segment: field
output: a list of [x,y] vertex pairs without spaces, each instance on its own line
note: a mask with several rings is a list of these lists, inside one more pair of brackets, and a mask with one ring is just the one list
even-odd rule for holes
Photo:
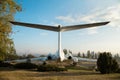
[[0,68],[0,80],[120,80],[120,74],[114,73],[116,74],[107,74],[103,75],[98,72],[85,70],[69,70],[66,72],[38,72],[33,70],[29,71],[31,70],[19,70],[7,68],[8,69],[4,68]]

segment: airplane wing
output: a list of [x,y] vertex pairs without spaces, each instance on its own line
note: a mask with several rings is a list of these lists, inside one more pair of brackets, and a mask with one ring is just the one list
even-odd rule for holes
[[18,25],[27,27],[40,29],[49,30],[58,32],[59,31],[58,27],[49,26],[45,25],[36,24],[26,23],[20,22],[8,21],[11,23],[15,25]]
[[80,29],[93,27],[105,25],[109,23],[109,21],[105,22],[101,22],[97,23],[86,24],[80,25],[66,26],[62,27],[61,30],[62,32],[67,31]]

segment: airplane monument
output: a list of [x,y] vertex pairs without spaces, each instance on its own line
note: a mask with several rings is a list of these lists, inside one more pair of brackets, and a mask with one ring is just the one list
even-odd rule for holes
[[59,27],[53,26],[44,25],[36,24],[27,23],[21,22],[11,21],[9,22],[15,25],[18,25],[27,27],[41,29],[53,31],[58,32],[58,52],[60,60],[63,61],[64,59],[64,54],[61,47],[61,32],[69,31],[74,30],[86,28],[95,27],[105,25],[109,23],[109,21],[103,22],[94,23],[86,24],[78,25],[64,26],[63,27],[59,25],[57,26]]

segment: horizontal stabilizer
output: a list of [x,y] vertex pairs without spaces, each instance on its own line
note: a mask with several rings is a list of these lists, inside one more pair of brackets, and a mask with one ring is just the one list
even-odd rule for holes
[[107,22],[103,22],[95,23],[87,24],[79,25],[67,26],[61,28],[61,30],[62,32],[67,31],[80,29],[93,27],[105,25],[109,23],[109,21]]
[[62,27],[58,26],[59,27],[45,25],[35,24],[28,23],[18,22],[11,21],[9,22],[15,25],[17,25],[24,26],[34,28],[47,30],[59,32],[61,31],[61,32],[75,30],[80,29],[93,27],[105,25],[109,23],[109,21],[105,22],[93,23],[80,25],[66,26]]
[[35,24],[28,23],[18,22],[11,21],[9,22],[15,25],[18,25],[27,27],[40,29],[49,30],[58,32],[58,30],[59,32],[58,27],[49,26],[45,25]]

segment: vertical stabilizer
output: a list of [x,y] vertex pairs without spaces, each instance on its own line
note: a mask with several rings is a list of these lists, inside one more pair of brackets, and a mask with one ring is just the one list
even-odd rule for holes
[[[58,33],[58,50],[59,56],[61,61],[63,61],[65,57],[61,47],[61,31],[60,31]],[[60,25],[57,27],[59,27],[59,31],[61,28]]]

